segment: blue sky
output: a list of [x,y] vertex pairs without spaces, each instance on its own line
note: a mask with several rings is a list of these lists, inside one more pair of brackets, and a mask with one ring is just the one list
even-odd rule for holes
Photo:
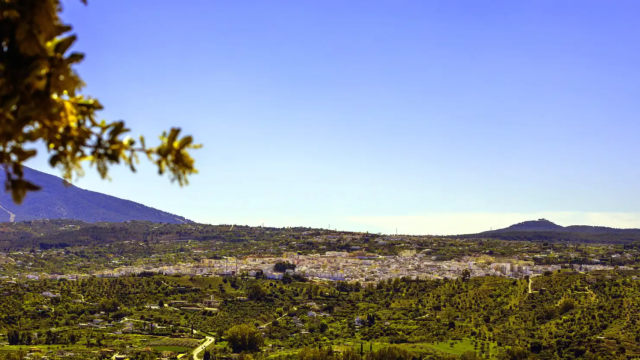
[[[75,49],[86,53],[86,60],[77,69],[88,84],[85,92],[99,99],[106,107],[101,116],[109,120],[124,119],[135,133],[151,139],[175,124],[205,145],[195,155],[200,172],[185,189],[171,184],[146,165],[134,176],[124,168],[111,170],[112,182],[100,181],[93,170],[75,184],[81,187],[132,200],[202,222],[281,226],[302,225],[364,231],[412,233],[463,233],[505,226],[517,221],[545,217],[567,226],[573,223],[640,227],[640,146],[638,142],[640,103],[640,21],[640,3],[633,1],[451,1],[318,1],[193,1],[91,0],[87,8],[74,0],[66,0],[63,16],[80,36]],[[42,158],[28,163],[34,168],[56,174]]]

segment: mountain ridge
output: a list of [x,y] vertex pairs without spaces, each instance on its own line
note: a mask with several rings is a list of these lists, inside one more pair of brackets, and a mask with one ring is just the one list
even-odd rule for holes
[[554,232],[573,233],[596,234],[640,234],[640,229],[634,228],[621,229],[602,226],[576,225],[565,226],[558,225],[546,219],[539,219],[518,223],[502,229],[487,231],[478,234],[490,234],[510,232],[529,232],[533,231],[542,232]]
[[[68,219],[79,220],[92,223],[97,222],[119,222],[135,220],[171,223],[191,223],[194,222],[181,216],[162,211],[139,203],[89,190],[82,189],[66,182],[61,178],[26,167],[24,167],[25,178],[43,188],[39,191],[29,193],[21,205],[14,204],[9,193],[0,193],[0,222],[9,222],[42,219]],[[0,170],[0,182],[7,178],[4,172]]]

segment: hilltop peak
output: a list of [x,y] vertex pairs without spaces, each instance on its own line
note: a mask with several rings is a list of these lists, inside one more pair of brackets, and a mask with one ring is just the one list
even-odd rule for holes
[[563,227],[543,218],[536,220],[526,221],[512,225],[508,227],[503,229],[495,230],[496,232],[511,231],[560,231],[565,228]]

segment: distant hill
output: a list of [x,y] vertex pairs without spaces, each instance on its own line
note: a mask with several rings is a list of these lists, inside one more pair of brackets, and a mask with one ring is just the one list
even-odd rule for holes
[[640,229],[619,229],[607,227],[595,226],[575,225],[563,227],[545,219],[537,219],[539,220],[527,221],[512,225],[506,228],[473,234],[451,236],[455,238],[487,238],[504,240],[527,241],[564,242],[605,243],[612,243],[625,244],[640,241]]
[[[23,204],[19,205],[14,204],[9,193],[0,192],[0,222],[21,221],[40,219],[72,219],[87,222],[120,222],[134,220],[169,223],[191,223],[192,221],[180,216],[152,208],[141,204],[92,191],[82,189],[72,185],[66,186],[63,179],[25,167],[25,178],[42,187],[42,190],[28,194]],[[0,182],[4,183],[6,176],[4,171],[0,171]]]
[[500,232],[521,231],[562,231],[563,227],[545,219],[538,219],[540,220],[527,221],[509,226],[507,228],[490,231],[484,233],[496,233]]
[[549,232],[562,232],[588,234],[640,234],[640,229],[620,229],[607,227],[597,226],[575,225],[564,227],[545,219],[537,219],[539,220],[527,221],[512,225],[506,228],[484,232],[482,234],[500,233],[511,232],[526,231]]

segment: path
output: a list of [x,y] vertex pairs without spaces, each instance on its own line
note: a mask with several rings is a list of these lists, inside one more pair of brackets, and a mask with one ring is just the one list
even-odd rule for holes
[[[273,321],[278,321],[287,316],[289,315],[287,314],[285,314],[275,320]],[[262,326],[266,327],[274,322],[272,321],[267,323],[266,323]],[[292,308],[295,312],[297,309],[297,307],[292,307]]]
[[192,351],[193,358],[196,360],[199,360],[198,354],[202,352],[210,345],[215,341],[215,338],[207,335],[205,335],[206,338],[205,342]]
[[[267,323],[266,323],[262,325],[262,326],[266,328],[269,325],[273,323],[273,321]],[[284,315],[283,315],[279,318],[278,318],[275,320],[274,321],[278,321],[287,316],[287,314],[286,314]]]
[[590,286],[586,286],[585,288],[588,293],[591,294],[592,297],[592,301],[598,302],[598,300],[597,295],[588,287]]
[[5,208],[0,205],[0,209],[1,209],[7,212],[10,216],[9,222],[14,222],[15,220],[15,214],[14,214]]
[[540,274],[534,274],[529,276],[528,289],[528,293],[530,294],[539,291],[533,291],[532,288],[532,278],[539,275]]

